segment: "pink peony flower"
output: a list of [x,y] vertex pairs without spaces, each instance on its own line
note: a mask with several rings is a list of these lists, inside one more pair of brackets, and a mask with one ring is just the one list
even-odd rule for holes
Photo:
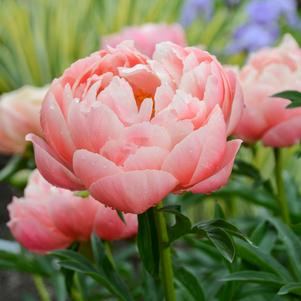
[[291,36],[286,35],[279,47],[273,48],[268,48],[260,51],[251,56],[250,60],[247,65],[242,68],[239,77],[245,98],[245,108],[240,122],[235,132],[235,135],[249,142],[254,142],[261,139],[266,146],[279,147],[285,147],[290,146],[298,142],[301,137],[301,108],[290,109],[286,108],[290,101],[285,99],[272,97],[271,96],[279,92],[286,90],[297,90],[301,91],[301,50],[295,41]]
[[138,228],[138,223],[137,216],[133,214],[124,214],[124,218],[126,223],[126,226],[119,216],[117,212],[99,203],[101,208],[101,209],[97,211],[94,224],[94,232],[100,237],[105,240],[118,240],[130,237],[137,234]]
[[34,252],[41,253],[57,249],[65,248],[74,241],[84,241],[89,239],[93,231],[97,233],[102,239],[109,240],[115,240],[129,237],[137,233],[137,217],[132,214],[124,214],[126,224],[121,221],[116,211],[108,208],[95,200],[91,197],[85,198],[77,197],[71,191],[54,187],[45,180],[37,170],[32,173],[23,198],[14,198],[12,203],[8,207],[10,218],[8,225],[15,238],[26,248]]
[[141,26],[125,27],[121,32],[110,35],[104,36],[101,39],[101,48],[115,47],[122,42],[126,40],[133,40],[137,49],[145,55],[152,56],[155,50],[156,44],[161,42],[168,41],[172,42],[181,46],[186,46],[186,40],[184,31],[182,27],[178,24],[167,25],[165,24],[146,24]]
[[24,86],[18,90],[1,95],[0,100],[0,153],[10,154],[23,152],[26,145],[25,136],[31,132],[41,135],[41,130],[39,118],[39,114],[41,107],[42,101],[47,91],[47,87],[40,88],[28,86]]
[[93,197],[107,206],[131,213],[141,213],[158,203],[170,192],[192,191],[202,193],[209,193],[219,188],[226,183],[231,172],[234,159],[240,145],[240,140],[227,141],[227,137],[238,122],[242,107],[242,97],[235,77],[232,72],[224,70],[215,58],[203,50],[196,48],[183,48],[171,43],[158,44],[152,60],[138,52],[131,43],[126,42],[108,50],[103,50],[75,63],[58,79],[53,82],[42,106],[41,121],[45,140],[31,134],[27,138],[34,143],[36,163],[42,175],[54,185],[75,190],[88,189]]

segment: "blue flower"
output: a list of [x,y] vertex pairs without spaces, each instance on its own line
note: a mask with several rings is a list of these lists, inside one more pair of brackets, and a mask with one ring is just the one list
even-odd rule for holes
[[241,26],[235,30],[231,44],[226,48],[226,52],[230,54],[242,51],[251,52],[267,46],[273,45],[277,39],[280,33],[279,21],[281,17],[284,17],[287,23],[294,28],[301,28],[301,24],[296,11],[297,9],[296,0],[252,0],[246,7],[247,19],[247,23]]
[[296,0],[255,0],[248,4],[246,8],[249,19],[253,22],[264,24],[269,24],[273,22],[278,22],[280,17],[284,16],[289,25],[293,26],[297,25],[298,21],[298,17],[296,13]]
[[211,19],[213,12],[214,0],[186,0],[182,9],[180,21],[183,26],[186,27],[192,24],[192,22],[196,20],[199,17],[204,18],[207,22]]
[[254,23],[248,23],[238,28],[235,32],[233,36],[233,40],[231,44],[226,48],[226,53],[232,54],[243,51],[252,52],[263,47],[269,46],[274,43],[277,38],[279,34],[279,27],[275,24],[272,26],[266,26]]

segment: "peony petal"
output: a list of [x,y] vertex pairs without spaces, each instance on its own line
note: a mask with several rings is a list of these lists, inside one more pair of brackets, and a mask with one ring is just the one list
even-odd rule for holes
[[86,187],[88,187],[94,182],[104,177],[110,176],[122,172],[115,164],[115,163],[98,154],[90,152],[86,150],[77,150],[74,155],[73,162],[73,166],[75,174],[82,180]]
[[210,193],[220,188],[226,184],[231,173],[235,157],[238,151],[242,141],[240,140],[233,140],[228,142],[223,162],[221,164],[218,171],[210,177],[200,182],[188,189],[190,191],[194,193]]
[[159,79],[154,72],[150,69],[148,65],[137,64],[134,67],[128,68],[123,67],[119,68],[119,75],[124,78],[126,79],[133,89],[135,94],[154,95],[155,92],[157,88],[160,84],[160,80]]
[[135,99],[131,86],[127,83],[125,79],[119,78],[114,76],[111,82],[102,92],[100,92],[97,98],[99,100],[104,104],[108,106],[118,117],[124,125],[128,125],[134,123],[136,120],[138,112],[138,108]]
[[55,151],[61,160],[65,163],[70,167],[72,163],[72,158],[75,147],[72,140],[70,133],[65,121],[63,114],[52,93],[50,91],[46,97],[42,106],[41,115],[41,124],[45,138],[49,144]]
[[218,105],[211,114],[206,125],[193,132],[179,143],[174,148],[167,157],[161,168],[173,175],[180,181],[181,185],[191,185],[212,174],[220,160],[224,152],[226,141],[225,128],[225,124],[222,113]]
[[99,203],[99,207],[95,218],[94,231],[101,239],[106,240],[115,240],[127,238],[136,234],[138,229],[138,224],[137,215],[131,214],[124,214],[125,223],[121,220],[116,211],[103,205]]
[[[49,199],[49,203],[48,210],[52,221],[57,229],[65,235],[72,238],[74,240],[89,240],[90,237],[93,230],[93,226],[94,220],[99,204],[97,201],[92,198],[82,198],[67,194],[54,195]],[[66,213],[69,216],[66,219]]]
[[135,170],[156,169],[160,169],[164,160],[168,153],[168,151],[159,147],[140,147],[135,154],[129,156],[125,162],[124,163],[124,170],[126,171]]
[[14,198],[11,204],[9,204],[8,209],[10,217],[10,222],[7,224],[15,238],[18,241],[26,248],[34,252],[41,253],[45,253],[48,251],[67,247],[72,242],[72,238],[66,236],[55,228],[48,214],[47,207],[48,199],[41,202],[41,199],[37,200],[33,200],[25,198],[19,198],[21,199]]
[[155,100],[155,108],[156,114],[166,108],[172,101],[173,97],[175,93],[171,86],[166,83],[163,82],[161,86],[157,88],[154,98]]
[[153,111],[153,102],[151,98],[145,98],[141,104],[138,115],[138,117],[137,121],[140,122],[149,121],[152,115]]
[[158,125],[155,125],[148,122],[141,122],[143,123],[138,123],[126,128],[121,138],[128,143],[134,144],[138,146],[157,146],[162,148],[169,149],[170,148],[171,140],[169,135],[165,128]]
[[24,247],[29,250],[40,254],[44,254],[49,251],[66,248],[72,243],[72,239],[64,235],[58,231],[53,227],[51,228],[47,228],[42,225],[36,220],[29,219],[25,218],[22,218],[11,221],[7,224],[16,240]]
[[172,175],[164,171],[150,170],[145,170],[141,171],[132,171],[126,172],[103,178],[94,183],[90,186],[90,190],[93,197],[102,203],[110,207],[121,210],[126,213],[134,213],[138,214],[143,212],[157,204],[169,193],[174,189],[178,182]]
[[99,150],[108,140],[113,139],[118,137],[120,133],[124,126],[115,114],[110,108],[105,105],[99,103],[94,105],[87,109],[84,104],[74,102],[70,107],[68,118],[68,123],[73,140],[77,148],[84,148],[94,152],[98,152]]
[[263,139],[264,145],[268,146],[277,147],[287,147],[297,143],[301,138],[301,116],[296,116],[292,118],[282,122],[273,127],[265,133],[265,134],[262,139]]
[[72,190],[79,190],[83,188],[81,184],[79,179],[75,177],[73,173],[62,164],[55,156],[53,152],[49,146],[39,137],[32,134],[26,136],[27,140],[32,142],[34,147],[35,153],[35,160],[38,168],[43,177],[52,184],[56,186]]

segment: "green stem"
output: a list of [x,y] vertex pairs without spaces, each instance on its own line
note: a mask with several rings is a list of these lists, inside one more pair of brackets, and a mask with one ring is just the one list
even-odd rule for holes
[[274,148],[275,169],[275,176],[277,188],[277,195],[278,205],[280,210],[280,214],[283,220],[286,224],[290,225],[291,223],[288,205],[286,198],[283,179],[282,175],[283,165],[281,150],[280,148]]
[[32,277],[36,288],[40,298],[43,301],[51,301],[51,299],[48,292],[46,287],[41,276],[37,275],[33,275],[33,277]]
[[175,301],[176,299],[175,291],[173,281],[173,271],[171,251],[169,245],[169,240],[166,223],[163,211],[158,210],[164,206],[161,202],[156,208],[157,210],[154,210],[154,215],[156,226],[159,243],[160,255],[161,272],[162,274],[165,296],[166,301]]

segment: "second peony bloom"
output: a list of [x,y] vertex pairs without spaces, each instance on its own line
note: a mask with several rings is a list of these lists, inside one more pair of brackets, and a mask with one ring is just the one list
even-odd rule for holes
[[200,193],[209,193],[219,188],[226,183],[231,172],[234,159],[242,140],[227,141],[227,136],[232,133],[240,117],[243,104],[240,88],[233,73],[224,69],[216,59],[208,53],[198,48],[182,47],[169,42],[157,44],[155,52],[152,58],[147,57],[134,48],[133,43],[126,41],[113,48],[102,50],[76,62],[58,79],[54,80],[44,101],[41,113],[41,123],[44,139],[34,135],[27,136],[34,143],[36,163],[41,173],[48,181],[57,186],[73,190],[87,189],[95,199],[112,208],[131,213],[141,213],[160,202],[166,195],[172,192],[190,191]]
[[287,108],[291,100],[271,96],[285,90],[294,90],[301,91],[301,50],[295,40],[287,34],[280,45],[274,48],[267,48],[259,51],[251,56],[249,61],[242,69],[239,74],[239,77],[245,97],[245,106],[242,117],[235,131],[236,136],[250,143],[261,140],[265,146],[277,147],[287,147],[295,144],[299,142],[301,138],[301,108]]

